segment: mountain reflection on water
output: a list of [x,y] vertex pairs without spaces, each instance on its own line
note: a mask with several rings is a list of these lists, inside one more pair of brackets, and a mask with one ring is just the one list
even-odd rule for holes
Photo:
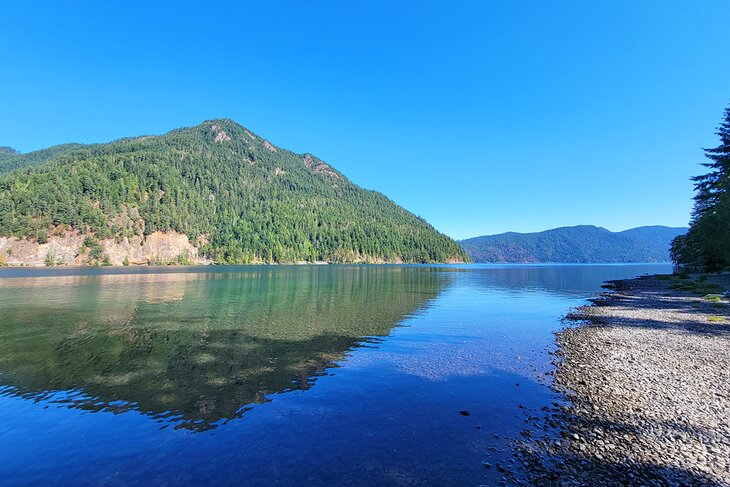
[[569,308],[583,303],[605,280],[672,270],[668,265],[597,266],[279,266],[273,267],[0,269],[0,480],[7,485],[282,485],[497,485],[502,475],[497,468],[485,469],[482,462],[508,464],[515,438],[521,437],[526,421],[560,398],[548,385],[555,331]]
[[445,285],[445,273],[433,268],[405,267],[321,267],[297,268],[288,267],[207,272],[185,272],[71,275],[39,275],[0,280],[0,394],[33,399],[43,399],[88,411],[140,411],[164,423],[196,431],[209,430],[226,421],[243,415],[253,404],[264,402],[273,394],[311,387],[316,377],[341,360],[351,349],[370,344],[389,334],[395,325],[432,301]]

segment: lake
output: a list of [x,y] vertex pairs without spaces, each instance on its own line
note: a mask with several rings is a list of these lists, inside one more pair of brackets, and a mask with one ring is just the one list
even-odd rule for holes
[[301,266],[33,269],[0,267],[0,479],[9,485],[473,485],[497,483],[500,474],[481,465],[510,459],[510,441],[520,435],[528,415],[562,399],[549,388],[554,336],[569,308],[585,303],[605,280],[672,272],[669,264],[628,265]]

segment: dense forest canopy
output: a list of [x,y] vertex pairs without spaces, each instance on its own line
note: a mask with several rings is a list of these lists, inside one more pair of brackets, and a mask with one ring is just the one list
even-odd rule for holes
[[727,108],[717,134],[722,142],[717,148],[705,149],[705,155],[709,161],[701,164],[709,169],[708,173],[692,178],[695,183],[695,203],[689,231],[686,235],[677,237],[672,244],[672,258],[676,263],[697,266],[712,270],[721,269],[730,266],[730,108]]
[[515,262],[599,263],[622,262],[668,262],[670,258],[669,251],[670,243],[675,236],[686,233],[687,229],[658,226],[645,226],[619,232],[612,232],[604,228],[587,225],[563,227],[535,233],[518,233],[512,232],[496,235],[482,236],[460,241],[460,245],[475,262]]
[[164,135],[123,139],[111,143],[88,145],[69,144],[27,154],[16,154],[9,149],[0,154],[0,235],[44,239],[50,230],[73,228],[99,239],[129,237],[171,230],[186,234],[199,246],[200,254],[222,263],[319,261],[342,262],[377,260],[412,262],[442,262],[467,258],[456,242],[435,230],[430,224],[400,207],[381,194],[358,187],[332,167],[310,154],[298,154],[276,147],[230,120],[212,120],[191,128],[174,130]]

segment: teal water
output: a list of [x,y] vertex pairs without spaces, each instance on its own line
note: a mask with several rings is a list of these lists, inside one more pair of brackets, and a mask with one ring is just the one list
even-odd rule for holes
[[8,485],[473,485],[495,483],[500,476],[481,467],[481,461],[508,461],[511,441],[524,428],[527,414],[560,399],[548,388],[553,336],[565,312],[599,291],[603,280],[672,271],[669,265],[574,265],[508,266],[466,265],[462,266],[310,266],[103,269],[0,269],[0,478]]

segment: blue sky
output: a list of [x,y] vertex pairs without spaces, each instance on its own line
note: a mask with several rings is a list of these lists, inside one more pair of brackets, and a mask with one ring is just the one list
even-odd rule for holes
[[685,225],[691,209],[692,186],[688,178],[702,171],[702,147],[717,146],[715,129],[730,98],[730,44],[727,40],[730,1],[641,1],[587,2],[577,1],[247,2],[118,2],[4,2],[0,35],[0,143],[25,152],[64,142],[101,142],[132,135],[154,134],[220,117],[230,117],[282,147],[318,155],[363,187],[380,191],[456,239],[506,231],[535,231],[563,225],[594,224],[616,230],[647,224]]

